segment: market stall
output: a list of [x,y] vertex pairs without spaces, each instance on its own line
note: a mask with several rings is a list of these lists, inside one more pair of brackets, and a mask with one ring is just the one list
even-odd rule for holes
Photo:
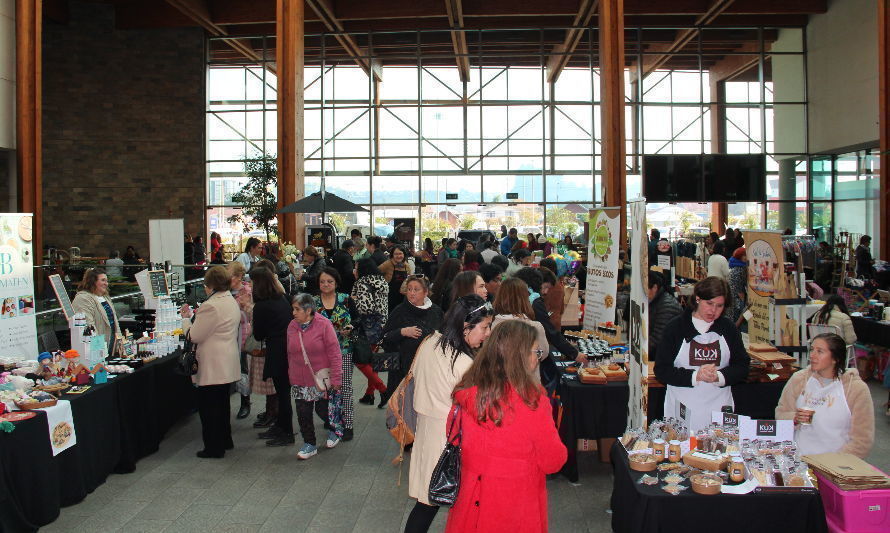
[[54,457],[47,431],[47,414],[43,411],[32,411],[36,416],[15,423],[15,429],[9,433],[0,433],[0,532],[32,531],[52,522],[58,517],[60,508],[78,503],[105,481],[112,472],[122,473],[135,471],[137,460],[156,451],[166,432],[181,418],[192,411],[195,404],[193,388],[189,379],[174,372],[178,351],[170,355],[145,364],[130,374],[122,374],[103,384],[94,384],[82,394],[62,394],[60,400],[69,400],[76,430],[76,444]]
[[793,533],[818,533],[828,531],[822,500],[817,491],[769,492],[764,493],[701,495],[687,489],[676,495],[668,493],[660,485],[646,485],[638,482],[647,473],[631,470],[627,453],[619,441],[611,449],[614,482],[611,500],[612,530],[618,533],[661,533],[694,529],[718,530],[724,533],[757,531],[763,533],[770,532]]
[[858,316],[851,317],[857,338],[857,342],[861,344],[872,344],[888,348],[890,348],[890,322],[882,321],[870,318]]

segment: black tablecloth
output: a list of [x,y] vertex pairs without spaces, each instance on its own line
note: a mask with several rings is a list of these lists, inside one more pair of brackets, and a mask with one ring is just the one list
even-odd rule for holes
[[611,450],[614,478],[611,500],[612,528],[615,533],[660,533],[698,531],[719,531],[723,533],[747,533],[753,531],[760,533],[822,533],[827,531],[824,508],[818,492],[787,494],[782,493],[704,496],[693,493],[689,488],[676,496],[666,493],[658,486],[646,486],[636,482],[643,474],[629,469],[627,455],[622,446],[617,442]]
[[[578,481],[577,459],[577,439],[590,439],[613,438],[622,435],[626,428],[627,408],[629,390],[627,382],[612,382],[605,385],[592,385],[580,383],[577,379],[563,379],[558,390],[563,409],[559,433],[569,452],[567,461],[561,472],[573,482]],[[774,411],[786,382],[767,383],[741,384],[732,387],[736,412],[754,418],[774,418]],[[666,387],[649,387],[648,420],[662,419]]]
[[97,487],[113,472],[133,472],[137,460],[157,450],[164,433],[194,405],[194,390],[188,378],[172,373],[176,358],[172,356],[149,363],[133,373],[117,377],[102,385],[94,385],[82,395],[63,395],[62,399],[71,401],[77,440],[76,445],[53,458],[47,432],[46,414],[39,410],[34,418],[17,423],[13,433],[0,433],[0,532],[32,531],[55,520],[61,507],[76,504]]
[[879,345],[880,346],[890,348],[890,324],[884,323],[871,319],[860,317],[851,317],[856,335],[858,343]]

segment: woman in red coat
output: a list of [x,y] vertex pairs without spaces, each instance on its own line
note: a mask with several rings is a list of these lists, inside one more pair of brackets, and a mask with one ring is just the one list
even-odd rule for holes
[[461,428],[461,482],[457,499],[448,516],[446,533],[486,532],[535,533],[546,532],[548,515],[545,475],[559,470],[566,460],[567,452],[558,435],[551,413],[551,407],[543,389],[535,380],[539,360],[546,355],[546,347],[538,347],[535,329],[519,320],[507,320],[497,325],[455,389],[454,398],[455,406],[449,415],[448,428],[455,417],[454,432]]

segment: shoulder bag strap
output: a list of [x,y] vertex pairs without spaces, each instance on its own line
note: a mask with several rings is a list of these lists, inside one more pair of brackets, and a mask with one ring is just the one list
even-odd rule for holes
[[302,353],[304,360],[305,364],[310,368],[310,372],[314,375],[315,373],[308,358],[305,348],[303,340],[302,328],[299,332],[299,337]]

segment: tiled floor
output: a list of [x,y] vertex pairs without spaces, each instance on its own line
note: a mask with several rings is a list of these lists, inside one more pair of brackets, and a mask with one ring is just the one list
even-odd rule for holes
[[[169,433],[159,452],[138,462],[136,473],[112,476],[80,504],[63,509],[58,520],[40,531],[50,532],[100,531],[151,532],[207,531],[222,532],[399,532],[414,502],[407,497],[407,467],[402,473],[403,486],[397,486],[398,468],[390,464],[398,449],[384,428],[384,411],[360,404],[356,408],[355,439],[332,450],[325,449],[309,461],[297,461],[295,448],[267,448],[250,425],[254,417],[233,423],[236,448],[222,460],[200,460],[193,455],[200,447],[200,425],[195,415]],[[549,479],[550,532],[610,532],[610,516],[607,511],[611,488],[611,468],[596,461],[592,454],[581,454],[581,483],[573,486],[561,478]],[[890,419],[883,414],[888,391],[873,383],[871,389],[876,408],[876,439],[870,462],[890,472]],[[442,531],[446,513],[442,511],[430,531]],[[364,378],[357,373],[354,382],[363,384]]]

